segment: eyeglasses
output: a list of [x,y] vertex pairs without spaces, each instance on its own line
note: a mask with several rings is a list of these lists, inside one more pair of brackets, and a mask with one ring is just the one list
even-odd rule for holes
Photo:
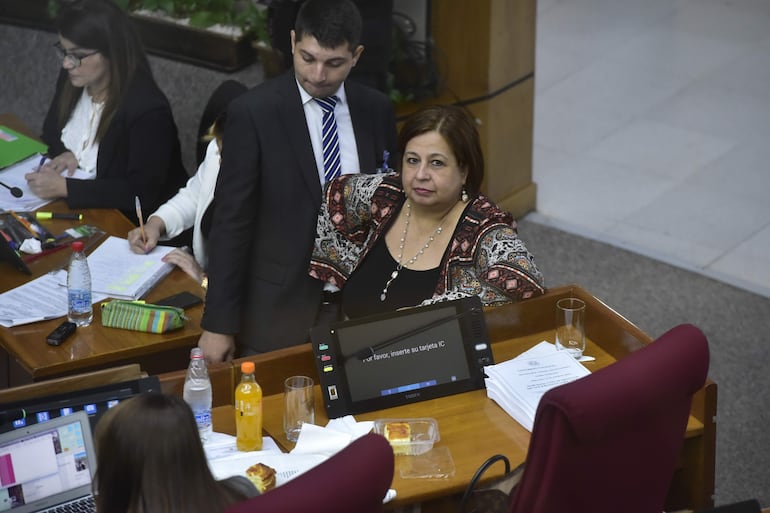
[[83,59],[100,52],[98,50],[87,53],[72,53],[68,51],[62,46],[60,42],[56,42],[53,46],[59,58],[62,59],[73,67],[78,68],[81,64]]

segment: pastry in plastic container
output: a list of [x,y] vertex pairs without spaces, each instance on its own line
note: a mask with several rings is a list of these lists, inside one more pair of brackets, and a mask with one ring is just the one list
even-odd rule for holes
[[396,455],[419,455],[430,451],[433,447],[434,443],[440,440],[437,421],[432,418],[405,418],[399,419],[388,418],[374,420],[374,432],[384,436],[390,443]]

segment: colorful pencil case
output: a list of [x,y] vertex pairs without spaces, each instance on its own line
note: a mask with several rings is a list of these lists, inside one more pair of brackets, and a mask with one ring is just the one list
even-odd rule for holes
[[176,307],[148,304],[140,301],[112,300],[101,305],[102,326],[153,333],[163,333],[183,327],[185,319],[184,310]]

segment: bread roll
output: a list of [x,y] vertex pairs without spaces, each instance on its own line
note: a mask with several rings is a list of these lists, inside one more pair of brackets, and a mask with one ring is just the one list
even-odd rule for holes
[[246,471],[246,475],[250,481],[254,484],[261,494],[274,488],[276,484],[276,470],[262,463],[256,463],[248,468]]

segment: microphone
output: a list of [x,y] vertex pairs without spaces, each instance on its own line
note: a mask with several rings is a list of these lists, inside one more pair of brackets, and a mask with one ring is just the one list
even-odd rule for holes
[[13,422],[17,420],[26,419],[26,411],[22,408],[15,408],[7,410],[3,411],[0,411],[0,425]]
[[441,325],[448,322],[462,318],[468,315],[479,315],[484,314],[480,308],[474,307],[468,310],[438,319],[425,325],[417,327],[402,334],[387,339],[371,346],[362,349],[351,355],[347,355],[343,356],[343,360],[354,357],[362,361],[370,357],[374,356],[376,352],[398,342]]
[[0,185],[1,185],[9,190],[14,197],[19,198],[23,196],[23,192],[20,188],[16,187],[12,187],[0,181]]

